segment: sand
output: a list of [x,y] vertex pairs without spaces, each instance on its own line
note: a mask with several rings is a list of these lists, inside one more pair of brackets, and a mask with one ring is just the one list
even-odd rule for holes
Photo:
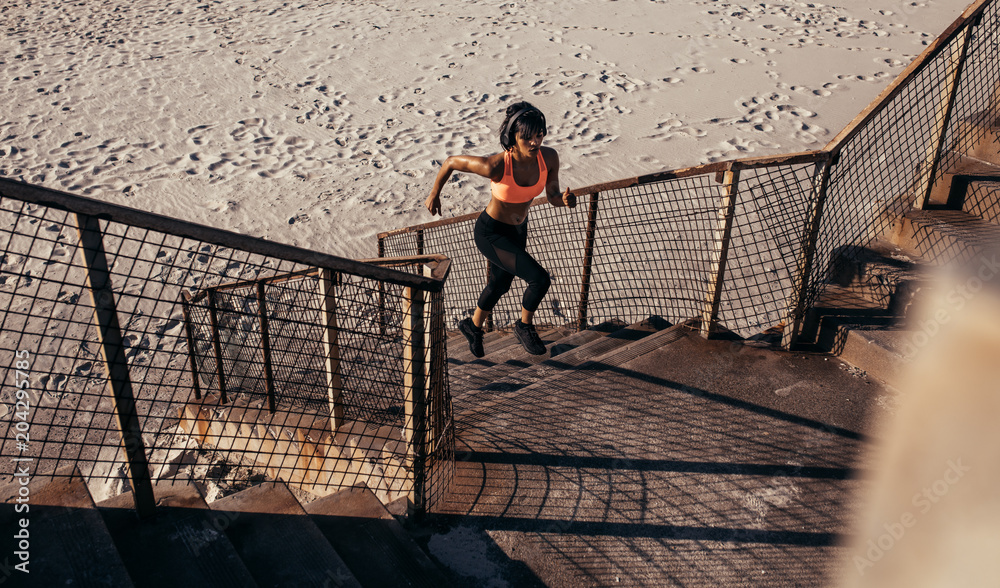
[[[93,0],[76,3],[19,0],[0,7],[0,94],[0,175],[145,210],[351,258],[374,257],[377,232],[434,220],[422,205],[441,161],[451,153],[486,155],[500,150],[495,133],[507,104],[528,99],[546,113],[550,128],[546,143],[560,151],[563,187],[578,187],[711,161],[822,148],[965,8],[966,1],[843,0],[834,4],[655,0],[477,3],[346,1],[292,3],[275,0],[190,2]],[[485,180],[457,173],[444,191],[445,217],[481,210],[489,197]]]

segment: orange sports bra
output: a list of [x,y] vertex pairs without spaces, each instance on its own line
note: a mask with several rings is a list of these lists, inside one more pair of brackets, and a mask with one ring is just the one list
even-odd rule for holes
[[505,168],[503,177],[499,183],[491,181],[491,190],[494,197],[502,202],[519,204],[529,202],[544,191],[547,178],[547,169],[540,148],[538,154],[539,178],[535,185],[526,187],[518,185],[514,179],[511,155],[510,151],[505,152],[504,159]]

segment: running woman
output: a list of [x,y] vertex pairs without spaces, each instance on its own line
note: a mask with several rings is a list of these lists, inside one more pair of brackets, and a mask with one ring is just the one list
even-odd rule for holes
[[443,163],[425,205],[434,216],[441,213],[440,192],[454,171],[473,173],[490,179],[492,196],[488,205],[478,218],[474,231],[476,246],[491,264],[488,280],[479,298],[473,316],[459,322],[459,329],[468,340],[471,352],[477,357],[484,357],[482,324],[502,295],[508,291],[515,276],[522,278],[527,284],[522,300],[521,318],[514,324],[514,335],[530,354],[543,355],[546,349],[533,325],[533,317],[550,285],[550,274],[526,251],[528,209],[533,199],[545,191],[548,201],[555,206],[575,207],[576,199],[568,189],[561,194],[558,179],[559,160],[556,150],[541,146],[547,131],[544,114],[526,101],[508,106],[499,136],[503,152],[486,157],[464,155],[450,156]]

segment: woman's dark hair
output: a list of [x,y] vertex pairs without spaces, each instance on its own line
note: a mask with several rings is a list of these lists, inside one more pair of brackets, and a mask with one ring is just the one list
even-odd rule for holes
[[506,116],[500,130],[500,144],[506,152],[516,145],[516,136],[531,137],[537,134],[547,135],[547,131],[545,118],[543,113],[528,102],[520,102],[509,106],[506,110]]

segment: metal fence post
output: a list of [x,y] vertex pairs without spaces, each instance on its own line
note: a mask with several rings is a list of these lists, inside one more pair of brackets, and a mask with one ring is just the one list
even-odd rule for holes
[[190,366],[195,398],[200,400],[202,398],[199,381],[195,337],[191,319],[190,306],[190,296],[186,291],[182,293],[182,311],[185,322],[185,330],[188,347]]
[[796,280],[784,321],[781,346],[787,350],[794,345],[800,333],[804,319],[807,294],[821,221],[833,163],[833,158],[817,163],[813,178],[814,198],[804,228],[803,241],[796,267],[797,269]]
[[739,172],[738,167],[723,172],[724,194],[717,215],[717,226],[715,236],[716,247],[712,254],[709,289],[707,293],[703,314],[700,332],[703,337],[708,338],[717,325],[718,314],[725,277],[725,273],[738,192]]
[[581,279],[581,294],[577,328],[580,332],[587,328],[590,287],[594,249],[599,197],[600,193],[596,192],[591,195],[589,203],[582,274]]
[[[447,358],[445,345],[446,338],[444,314],[444,298],[442,292],[430,293],[428,342],[430,346],[429,353],[430,357],[429,364],[428,411],[427,434],[425,441],[426,455],[428,466],[435,458],[433,450],[439,443],[444,432],[446,377],[445,369]],[[425,479],[430,480],[430,472],[425,469]],[[425,501],[429,491],[425,491]]]
[[932,192],[945,139],[958,91],[960,78],[964,67],[970,42],[972,37],[970,23],[957,36],[949,58],[949,73],[943,85],[941,99],[929,143],[930,147],[920,167],[919,177],[916,184],[917,188],[916,199],[914,207],[918,209],[925,209]]
[[407,446],[407,460],[413,480],[413,488],[411,492],[411,500],[416,514],[422,514],[426,507],[426,451],[427,363],[425,307],[425,291],[415,288],[404,288],[403,320],[404,420],[404,436]]
[[93,303],[100,348],[108,370],[108,386],[114,402],[114,410],[122,440],[122,444],[128,463],[130,480],[136,511],[140,518],[147,518],[155,514],[155,502],[148,461],[127,362],[124,351],[124,343],[118,318],[108,263],[98,218],[87,215],[75,214],[80,240],[81,252],[87,273],[87,284]]
[[261,343],[263,358],[263,367],[265,378],[265,384],[268,401],[269,411],[272,416],[276,411],[276,396],[274,384],[268,321],[267,308],[265,296],[265,283],[262,281],[257,283],[256,290],[258,302],[258,313],[261,332]]
[[[380,335],[384,337],[387,333],[387,325],[388,321],[386,303],[386,287],[384,281],[379,281],[379,317]],[[385,257],[385,243],[384,236],[379,235],[378,240],[378,257],[381,258]]]
[[[331,430],[335,432],[344,422],[345,411],[342,395],[343,387],[342,383],[339,341],[339,329],[337,319],[337,306],[334,273],[328,269],[321,269],[319,282],[321,301],[321,319],[323,330],[323,343],[327,381],[327,391],[329,407]],[[380,303],[384,306],[384,298]]]
[[214,288],[208,291],[209,307],[209,313],[212,335],[213,347],[216,357],[216,363],[217,381],[220,391],[220,402],[224,404],[228,403],[226,388],[225,371],[223,361],[223,355],[221,345],[216,301]]

